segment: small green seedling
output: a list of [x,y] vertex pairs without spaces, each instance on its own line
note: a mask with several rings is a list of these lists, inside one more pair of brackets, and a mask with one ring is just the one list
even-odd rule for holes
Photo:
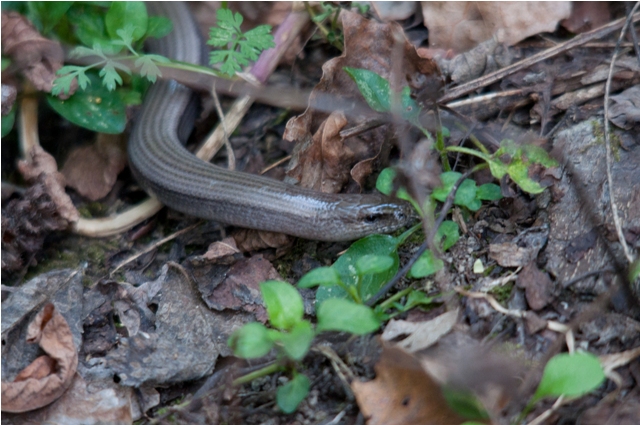
[[[292,413],[308,393],[310,384],[308,378],[297,371],[296,367],[291,365],[302,360],[306,356],[317,333],[324,331],[340,331],[360,335],[376,331],[380,326],[381,322],[371,308],[345,299],[329,299],[319,305],[317,311],[318,324],[315,330],[308,320],[304,319],[304,308],[302,299],[297,289],[288,283],[277,281],[268,281],[261,284],[260,288],[266,308],[271,329],[259,323],[249,323],[233,333],[229,340],[229,344],[236,356],[243,358],[257,358],[266,355],[273,349],[277,350],[279,362],[278,368],[269,367],[263,370],[265,375],[278,370],[286,370],[284,365],[288,365],[292,372],[292,380],[277,390],[277,403],[284,413]],[[261,376],[254,373],[253,377]]]

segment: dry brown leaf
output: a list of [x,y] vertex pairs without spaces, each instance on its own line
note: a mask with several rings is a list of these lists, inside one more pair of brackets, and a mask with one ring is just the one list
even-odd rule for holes
[[586,32],[599,27],[611,21],[611,15],[609,9],[609,3],[601,1],[572,1],[572,13],[569,18],[562,20],[560,24],[569,31],[573,33],[579,33]]
[[227,237],[221,241],[217,241],[210,244],[208,248],[206,253],[202,255],[203,258],[209,260],[214,261],[225,257],[232,256],[240,252],[236,244],[235,239],[231,237]]
[[421,2],[425,25],[429,30],[429,42],[431,48],[452,49],[462,53],[497,35],[498,41],[509,45],[513,45],[530,36],[543,32],[554,32],[559,21],[570,16],[571,10],[571,3],[566,1],[556,2]]
[[29,160],[21,160],[18,164],[18,168],[20,172],[27,181],[32,182],[42,175],[42,182],[47,193],[56,206],[57,212],[62,218],[70,222],[74,222],[78,220],[79,214],[68,195],[64,191],[65,180],[63,175],[57,171],[57,165],[55,159],[38,145],[35,145],[29,153]]
[[220,311],[227,309],[244,311],[253,313],[258,321],[266,323],[267,316],[263,305],[259,287],[259,283],[269,280],[282,280],[282,278],[270,262],[259,254],[238,261],[229,269],[223,281],[204,300],[210,308]]
[[[355,83],[342,68],[346,67],[365,69],[376,73],[389,81],[393,72],[398,74],[398,86],[409,85],[423,101],[431,101],[436,98],[442,86],[441,76],[435,61],[419,57],[414,47],[406,40],[399,25],[395,23],[379,23],[366,19],[355,13],[343,11],[341,15],[344,33],[345,43],[344,54],[323,64],[323,77],[313,90],[309,100],[309,106],[305,113],[289,120],[283,138],[298,143],[293,154],[289,174],[295,177],[305,174],[297,168],[298,164],[314,160],[302,158],[309,151],[324,152],[324,147],[309,147],[313,143],[322,143],[324,139],[320,137],[314,137],[328,117],[327,110],[341,111],[351,126],[358,125],[371,119],[373,112],[366,104]],[[353,152],[353,156],[346,155],[344,159],[352,158],[348,164],[341,164],[339,169],[351,167],[353,163],[376,158],[380,152],[385,152],[384,143],[391,147],[394,132],[389,130],[389,123],[346,139],[344,149]],[[366,167],[356,173],[361,182],[367,177],[362,174],[375,167]],[[393,57],[400,57],[402,61],[392,61]],[[337,182],[343,177],[332,176]],[[380,162],[388,160],[381,157]],[[399,46],[403,51],[397,52]],[[320,183],[314,180],[315,186]],[[321,170],[325,164],[320,164]],[[396,43],[399,38],[402,42]]]
[[239,229],[233,233],[233,238],[234,238],[238,248],[243,252],[251,252],[271,248],[277,249],[277,253],[286,251],[287,247],[292,246],[293,238],[282,233],[263,231],[248,229]]
[[[62,66],[64,58],[63,50],[59,43],[42,37],[32,24],[25,18],[15,11],[2,11],[2,43],[3,53],[11,57],[13,61],[38,90],[50,92],[57,72]],[[77,83],[72,86],[71,95],[75,90]]]
[[[61,314],[57,312],[53,304],[47,304],[29,326],[27,334],[27,341],[31,343],[37,343],[48,356],[50,360],[44,360],[40,358],[23,370],[13,382],[2,382],[2,411],[13,412],[23,412],[33,410],[47,405],[60,397],[70,385],[76,371],[78,360],[76,348],[73,342],[73,336],[67,322]],[[51,367],[53,362],[56,367]]]
[[595,406],[588,409],[581,414],[576,423],[578,425],[636,425],[640,416],[640,403],[637,392],[628,394],[621,402],[615,398],[606,397]]
[[525,294],[528,305],[533,310],[537,311],[543,308],[552,301],[552,295],[553,283],[548,274],[540,271],[533,261],[524,267],[518,275],[516,282],[517,286],[525,289]]
[[126,150],[121,135],[113,135],[100,133],[95,143],[88,146],[77,147],[69,154],[61,171],[65,178],[67,186],[74,188],[79,193],[90,200],[95,201],[104,197],[110,192],[117,179],[117,175],[123,170],[126,164]]
[[434,344],[444,335],[451,331],[457,320],[458,314],[458,310],[453,310],[438,316],[430,320],[416,323],[400,320],[391,320],[387,325],[382,335],[382,340],[389,341],[403,335],[409,336],[397,343],[398,346],[412,353],[422,350]]
[[71,384],[65,393],[53,403],[39,410],[11,418],[11,424],[16,425],[53,424],[98,424],[121,425],[131,425],[134,419],[131,414],[135,411],[136,396],[133,388],[123,386],[113,383],[113,380],[87,382],[77,373]]
[[338,193],[349,178],[349,170],[354,154],[349,147],[345,145],[339,134],[347,123],[347,119],[342,112],[338,111],[331,114],[321,125],[310,142],[297,149],[295,157],[296,163],[289,168],[288,175],[299,181],[301,186],[328,193]]
[[359,406],[369,425],[459,425],[465,421],[448,406],[437,383],[424,371],[419,360],[399,348],[385,346],[380,359],[375,368],[377,377],[373,380],[368,382],[354,381],[351,386]]
[[636,85],[615,96],[611,96],[612,104],[609,110],[609,116],[611,121],[617,126],[628,130],[640,122],[640,86]]

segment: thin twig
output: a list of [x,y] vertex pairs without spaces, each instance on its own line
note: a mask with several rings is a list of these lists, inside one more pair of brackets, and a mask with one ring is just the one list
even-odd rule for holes
[[214,102],[215,108],[217,112],[223,132],[223,140],[227,151],[228,163],[228,170],[235,170],[236,166],[235,154],[230,143],[227,129],[226,124],[225,116],[223,112],[222,107],[215,89],[215,82],[211,91]]
[[193,229],[203,223],[199,222],[178,231],[160,240],[153,243],[146,248],[123,261],[111,271],[111,275],[124,266],[135,260],[141,256],[155,249],[159,246]]
[[613,180],[611,172],[611,144],[609,136],[610,127],[609,126],[609,99],[614,66],[619,50],[619,46],[623,39],[635,13],[640,6],[640,1],[635,4],[633,9],[626,19],[617,42],[617,45],[612,57],[605,89],[604,108],[604,134],[606,150],[606,169],[610,201],[616,232],[626,258],[629,264],[632,264],[634,260],[634,254],[630,251],[623,233],[617,207],[614,196],[614,191]]
[[263,169],[260,173],[262,175],[266,173],[272,169],[288,161],[292,158],[292,155],[288,155],[283,158],[270,165]]
[[[451,90],[438,100],[438,103],[448,103],[464,95],[494,83],[512,74],[527,68],[535,64],[593,40],[603,37],[616,30],[622,27],[626,21],[624,17],[601,27],[579,35],[569,41],[559,44],[513,64],[459,86]],[[634,22],[640,20],[640,14],[631,15]]]

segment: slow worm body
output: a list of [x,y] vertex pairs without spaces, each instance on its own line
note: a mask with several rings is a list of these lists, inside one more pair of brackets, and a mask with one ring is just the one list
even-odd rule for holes
[[[387,233],[405,226],[415,217],[408,203],[392,199],[380,194],[325,194],[259,176],[225,169],[199,159],[185,149],[181,141],[187,137],[193,126],[196,110],[191,90],[173,81],[158,81],[149,89],[129,141],[128,150],[130,165],[139,183],[163,203],[176,210],[195,216],[242,227],[279,232],[304,238],[330,241],[351,240],[373,233]],[[150,50],[175,60],[194,63],[202,63],[204,49],[195,23],[186,6],[180,2],[149,3],[151,14],[169,17],[173,22],[173,31],[166,37],[149,43]]]

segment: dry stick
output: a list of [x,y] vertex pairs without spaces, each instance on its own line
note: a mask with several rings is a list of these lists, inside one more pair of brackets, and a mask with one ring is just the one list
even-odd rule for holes
[[111,276],[118,270],[127,264],[135,260],[141,256],[151,251],[161,245],[199,226],[203,222],[199,222],[178,231],[160,240],[153,243],[141,251],[131,256],[120,263],[110,273]]
[[634,255],[630,250],[623,234],[620,220],[618,213],[617,205],[614,198],[614,193],[613,180],[611,172],[611,146],[609,134],[609,98],[614,65],[619,51],[619,46],[626,33],[628,27],[635,13],[640,6],[640,1],[635,4],[631,12],[626,19],[617,42],[611,61],[607,80],[605,88],[604,109],[604,134],[606,150],[606,169],[610,201],[613,219],[618,239],[629,264],[632,264],[634,260]]
[[[550,58],[570,49],[584,44],[595,39],[601,38],[622,27],[627,19],[622,18],[594,30],[581,34],[566,42],[559,44],[523,60],[459,86],[451,90],[438,100],[438,103],[446,103],[456,99],[466,94],[494,83],[512,74],[529,67],[536,63]],[[640,13],[631,15],[634,23],[640,19]]]
[[226,148],[228,159],[228,170],[235,170],[236,164],[235,154],[230,143],[227,130],[225,116],[223,112],[222,107],[215,89],[215,82],[212,91],[212,95],[214,102],[215,108],[217,112],[223,132],[223,141]]
[[[162,208],[162,204],[155,198],[151,198],[127,210],[114,216],[102,219],[80,219],[73,228],[75,232],[86,236],[99,237],[114,235],[127,230],[152,216]],[[304,12],[292,11],[278,28],[274,36],[276,47],[263,52],[251,70],[251,72],[257,81],[263,84],[275,69],[281,58],[308,21],[308,15]],[[202,159],[209,161],[224,143],[225,128],[228,132],[233,132],[252,104],[254,99],[249,95],[245,95],[236,100],[223,120],[209,138],[209,142],[201,147],[196,155]],[[222,83],[221,79],[213,79],[209,89],[213,86],[215,82]],[[224,87],[232,87],[233,83],[226,81]],[[197,78],[196,72],[188,74]],[[207,77],[203,81],[209,81]],[[171,77],[171,73],[167,73]]]
[[386,295],[387,292],[396,285],[399,281],[410,269],[413,265],[427,249],[431,246],[437,232],[437,230],[441,225],[452,206],[458,189],[464,180],[477,170],[475,166],[463,174],[456,182],[453,186],[436,220],[432,229],[430,229],[425,241],[398,273],[373,296],[365,304],[372,307],[379,299]]

